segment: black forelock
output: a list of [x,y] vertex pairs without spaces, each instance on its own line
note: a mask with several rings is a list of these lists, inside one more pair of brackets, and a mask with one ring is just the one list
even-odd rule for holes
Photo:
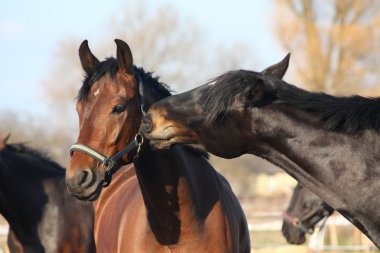
[[245,87],[254,83],[257,78],[258,74],[257,72],[242,70],[238,70],[234,71],[230,71],[220,76],[213,79],[205,85],[210,85],[210,88],[205,91],[201,96],[200,102],[204,105],[204,110],[208,112],[207,118],[205,120],[205,124],[209,125],[214,122],[221,122],[225,117],[231,110],[236,97],[239,94],[243,91]]
[[380,131],[380,98],[368,98],[356,95],[345,97],[338,97],[320,92],[310,92],[289,84],[283,81],[276,84],[276,93],[277,99],[276,103],[284,104],[292,106],[304,111],[311,113],[316,116],[326,130],[333,130],[351,132],[356,132],[369,129]]
[[[78,101],[85,101],[88,99],[89,93],[93,84],[104,76],[109,75],[112,79],[115,78],[117,72],[119,68],[118,62],[115,58],[111,57],[99,63],[94,70],[86,74],[84,78],[83,84],[78,93],[77,97]],[[157,100],[159,100],[163,98],[171,95],[169,87],[165,84],[159,81],[159,76],[153,77],[153,72],[145,72],[143,68],[134,66],[133,69],[134,73],[140,77],[146,86],[150,89]]]

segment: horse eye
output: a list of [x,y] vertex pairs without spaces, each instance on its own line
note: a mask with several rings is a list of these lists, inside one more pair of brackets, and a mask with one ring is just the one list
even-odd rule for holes
[[124,112],[125,108],[125,105],[121,104],[119,104],[115,106],[112,111],[113,114],[119,114],[123,112]]

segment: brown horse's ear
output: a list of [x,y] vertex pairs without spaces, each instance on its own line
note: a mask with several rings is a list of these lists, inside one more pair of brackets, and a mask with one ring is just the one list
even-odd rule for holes
[[119,64],[119,68],[129,74],[132,74],[133,72],[133,59],[131,51],[127,43],[119,39],[115,39],[115,43],[117,44],[117,60]]
[[7,142],[10,137],[11,134],[9,132],[5,137],[0,140],[0,151],[6,146]]
[[89,48],[87,39],[86,41],[85,39],[81,44],[79,48],[79,55],[81,63],[82,66],[85,72],[88,73],[95,69],[95,68],[99,62],[99,61],[92,53]]
[[262,71],[261,74],[266,75],[270,75],[274,76],[279,79],[282,79],[285,74],[287,70],[289,65],[290,53],[288,53],[283,60],[278,63],[274,64],[275,65],[270,66]]

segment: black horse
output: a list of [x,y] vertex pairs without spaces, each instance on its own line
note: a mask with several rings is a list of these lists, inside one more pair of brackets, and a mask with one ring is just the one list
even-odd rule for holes
[[323,93],[310,92],[296,87],[281,80],[287,69],[289,60],[288,55],[283,61],[260,72],[240,70],[227,72],[209,83],[185,93],[172,96],[158,102],[150,108],[142,123],[141,130],[156,148],[165,148],[175,143],[196,144],[203,144],[205,148],[213,154],[227,158],[232,158],[247,153],[253,154],[263,158],[282,168],[303,185],[316,194],[344,216],[364,233],[379,247],[380,241],[380,98],[366,98],[358,96],[346,97],[337,97]]
[[332,214],[334,210],[328,204],[323,201],[317,196],[306,188],[297,183],[287,210],[283,215],[284,216],[282,229],[282,233],[288,242],[292,244],[303,244],[306,240],[306,233],[313,234],[315,225],[323,219],[328,217]]
[[78,201],[68,193],[64,180],[65,170],[59,165],[37,151],[22,144],[6,144],[5,138],[0,145],[0,212],[8,222],[10,226],[8,238],[8,246],[11,252],[45,253],[81,252],[86,253],[95,252],[95,244],[93,234],[93,209],[90,204]]

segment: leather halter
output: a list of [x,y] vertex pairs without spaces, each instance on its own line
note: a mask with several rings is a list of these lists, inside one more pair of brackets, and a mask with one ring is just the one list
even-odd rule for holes
[[[116,169],[119,160],[125,155],[129,153],[137,147],[137,151],[134,157],[136,159],[139,155],[141,147],[144,141],[144,137],[139,132],[135,136],[134,140],[130,143],[124,148],[112,156],[108,157],[86,145],[77,143],[73,144],[70,148],[70,157],[76,151],[82,152],[100,162],[104,166],[106,167],[104,180],[103,187],[107,187],[110,183],[112,179],[113,170]],[[145,109],[145,102],[143,82],[141,77],[135,73],[134,77],[136,81],[138,81],[139,85],[140,105],[140,109],[143,116],[146,114]]]
[[283,218],[287,221],[293,226],[305,233],[312,234],[315,230],[311,227],[307,227],[304,223],[313,217],[318,214],[321,214],[322,218],[322,219],[329,216],[331,212],[327,211],[323,205],[322,207],[318,207],[312,210],[304,217],[302,219],[291,215],[287,211],[283,213]]

